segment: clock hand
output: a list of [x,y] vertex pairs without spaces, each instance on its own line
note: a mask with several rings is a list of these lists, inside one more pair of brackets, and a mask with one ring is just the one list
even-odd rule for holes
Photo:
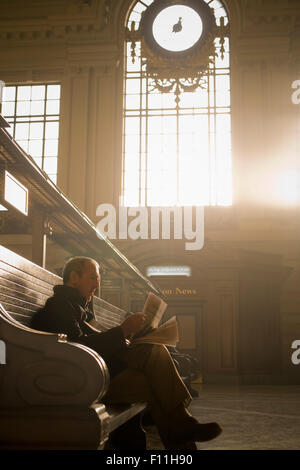
[[182,29],[182,17],[179,17],[179,19],[177,23],[173,25],[172,33],[173,32],[177,33],[180,32]]

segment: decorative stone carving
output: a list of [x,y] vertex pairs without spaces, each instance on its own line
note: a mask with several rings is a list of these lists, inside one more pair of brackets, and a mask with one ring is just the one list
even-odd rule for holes
[[265,32],[272,30],[281,29],[283,28],[289,31],[293,28],[295,22],[299,16],[299,4],[297,1],[283,0],[248,0],[244,10],[245,22],[259,28],[265,28]]
[[42,16],[38,20],[35,18],[24,18],[18,25],[2,20],[0,35],[0,41],[26,41],[30,42],[34,41],[45,41],[61,39],[76,39],[78,35],[83,36],[88,36],[98,34],[108,25],[110,19],[112,4],[112,0],[73,0],[63,15],[60,10],[57,15]]

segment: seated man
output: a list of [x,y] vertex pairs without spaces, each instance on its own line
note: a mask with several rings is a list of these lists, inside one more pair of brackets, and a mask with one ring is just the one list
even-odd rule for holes
[[103,403],[122,403],[147,402],[165,448],[170,449],[196,449],[195,442],[211,440],[221,434],[221,427],[216,423],[200,423],[187,411],[186,406],[191,402],[191,397],[186,387],[178,374],[171,357],[165,346],[147,344],[129,345],[127,338],[136,333],[142,328],[145,319],[142,313],[132,314],[125,319],[121,325],[103,332],[98,331],[89,324],[94,317],[89,307],[95,292],[100,287],[100,276],[99,265],[91,258],[77,257],[68,261],[63,272],[63,285],[54,286],[54,296],[48,299],[44,307],[33,316],[31,326],[35,329],[50,332],[63,333],[67,335],[69,341],[81,343],[93,349],[101,355],[107,364],[111,378],[109,389],[103,399]]

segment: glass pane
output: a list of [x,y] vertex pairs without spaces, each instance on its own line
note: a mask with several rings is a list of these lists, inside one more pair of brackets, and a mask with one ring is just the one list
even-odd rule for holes
[[180,134],[191,133],[193,132],[193,125],[194,121],[193,120],[193,116],[189,115],[185,116],[180,116],[179,121],[179,132]]
[[43,146],[43,141],[41,140],[32,140],[30,141],[29,142],[28,153],[33,157],[40,157],[42,156]]
[[175,100],[175,96],[174,93],[163,93],[162,96],[162,106],[164,109],[169,108],[175,108],[176,104]]
[[53,157],[54,158],[45,158],[44,161],[44,171],[45,171],[50,174],[55,174],[57,171],[57,158]]
[[42,85],[40,86],[35,85],[37,86],[32,86],[32,90],[31,97],[32,100],[44,100],[45,98],[45,86]]
[[60,85],[48,85],[47,88],[47,99],[51,99],[56,100],[60,98]]
[[216,68],[228,68],[229,66],[229,55],[228,53],[224,53],[224,58],[222,59],[220,55],[217,56],[215,60],[215,64]]
[[44,101],[32,101],[31,104],[31,114],[34,115],[43,115],[44,113]]
[[[137,3],[134,7],[133,11],[140,13],[143,12],[146,8],[147,7],[143,4],[139,2],[137,2]],[[130,18],[131,20],[131,17]]]
[[148,96],[148,105],[150,109],[153,108],[162,108],[162,94],[158,93],[150,93]]
[[190,134],[180,134],[179,137],[179,147],[181,158],[182,158],[186,161],[188,161],[193,153],[194,151],[194,144]]
[[177,135],[175,134],[164,134],[162,137],[162,149],[164,154],[168,153],[174,156],[174,158],[176,157],[177,149]]
[[216,89],[219,91],[228,91],[230,88],[230,84],[229,75],[220,75],[216,76]]
[[217,151],[221,156],[223,150],[229,150],[231,146],[230,135],[230,133],[222,132],[218,132],[216,136]]
[[208,1],[210,8],[214,9],[218,9],[223,7],[222,3],[218,0],[213,0],[209,2]]
[[222,114],[216,116],[216,124],[217,132],[221,131],[222,132],[230,132],[231,128],[231,118],[229,114]]
[[158,154],[162,152],[163,146],[163,135],[153,135],[148,137],[148,155],[149,159],[155,159]]
[[129,94],[136,94],[140,92],[140,85],[141,83],[139,79],[128,79],[126,82],[126,93]]
[[135,117],[127,117],[125,123],[125,134],[136,134],[139,132],[140,126],[140,119]]
[[231,92],[227,91],[216,92],[216,105],[219,106],[230,106],[230,93]]
[[126,154],[138,154],[140,149],[140,136],[138,135],[127,135],[125,141],[125,150]]
[[45,142],[45,146],[44,155],[47,156],[57,156],[58,152],[58,140],[46,140]]
[[16,91],[16,87],[4,87],[3,92],[3,101],[15,101]]
[[209,122],[210,128],[210,132],[213,133],[215,132],[215,115],[210,115]]
[[129,109],[139,109],[140,107],[140,95],[127,95],[126,98],[126,108]]
[[59,110],[60,102],[59,100],[49,100],[51,101],[47,101],[46,109],[46,113],[49,114],[59,114]]
[[58,139],[59,133],[59,123],[57,122],[48,122],[46,123],[45,138],[48,139]]
[[139,167],[139,157],[138,153],[134,154],[130,153],[131,154],[126,154],[126,159],[125,172],[134,172],[138,171]]
[[185,92],[187,93],[182,93],[182,95],[180,97],[180,107],[183,108],[191,108],[195,107],[195,94],[191,92]]
[[164,116],[162,119],[162,132],[165,134],[175,134],[177,130],[177,120],[176,116]]
[[27,123],[17,123],[16,126],[15,137],[17,140],[21,140],[28,139],[29,135],[29,124]]
[[141,14],[135,10],[134,9],[130,15],[130,22],[135,21],[133,22],[139,23],[141,18]]
[[30,114],[30,101],[18,101],[17,104],[17,108],[16,113],[21,116],[28,115]]
[[207,90],[205,90],[199,89],[195,94],[195,98],[194,96],[195,102],[195,107],[207,107],[208,105],[208,95]]
[[139,203],[138,191],[139,185],[139,173],[137,168],[135,167],[132,171],[128,172],[126,171],[124,175],[124,182],[126,190],[125,193],[125,197],[124,199],[125,205],[138,205]]
[[31,86],[19,86],[17,90],[17,100],[20,101],[26,101],[30,100],[31,92]]
[[45,124],[41,123],[33,122],[35,123],[30,123],[30,131],[29,138],[32,139],[43,139],[43,133],[44,125]]
[[4,117],[7,116],[12,116],[14,115],[15,103],[16,102],[3,102],[2,105],[2,114]]
[[162,131],[162,118],[159,116],[150,116],[148,120],[148,133],[151,134],[160,134]]
[[205,115],[194,116],[194,119],[195,139],[201,141],[205,141],[205,143],[208,139],[208,117],[209,116]]

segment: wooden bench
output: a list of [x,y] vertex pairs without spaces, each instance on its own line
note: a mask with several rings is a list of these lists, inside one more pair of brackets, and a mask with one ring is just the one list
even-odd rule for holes
[[[132,449],[145,448],[145,433],[136,424],[139,420],[140,413],[145,407],[144,403],[108,407],[101,403],[101,399],[107,390],[109,383],[109,375],[105,362],[97,353],[85,346],[69,342],[65,335],[38,332],[28,327],[32,315],[52,294],[53,285],[62,283],[62,279],[5,248],[0,245],[0,333],[0,338],[5,344],[6,363],[0,365],[0,449],[104,449],[109,437],[120,448]],[[126,312],[98,298],[94,299],[94,309],[97,320],[105,330],[121,323]],[[121,439],[125,434],[130,437],[130,442]],[[125,429],[131,425],[130,433]]]

